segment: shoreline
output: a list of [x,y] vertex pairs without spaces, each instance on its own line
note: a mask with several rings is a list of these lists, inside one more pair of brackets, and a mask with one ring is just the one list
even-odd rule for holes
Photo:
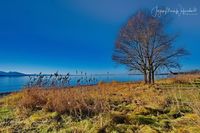
[[1,98],[8,95],[12,93],[15,93],[13,92],[0,92],[0,98]]
[[[61,87],[56,87],[58,86],[47,88],[49,87],[46,88],[45,86],[44,88],[48,89],[55,88],[66,88],[64,89],[70,88],[83,87],[96,86],[101,83],[103,83],[108,84],[113,82],[124,83],[133,83],[140,82],[143,80],[133,81],[116,81],[114,80],[110,82],[105,82],[101,81],[95,84],[87,84],[73,85]],[[27,89],[22,87],[21,89],[13,91],[4,92],[0,92],[0,97],[3,95],[7,95],[12,93],[19,92],[23,89]]]

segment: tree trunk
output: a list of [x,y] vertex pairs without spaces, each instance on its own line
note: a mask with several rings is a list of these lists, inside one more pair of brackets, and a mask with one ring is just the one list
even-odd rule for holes
[[144,75],[144,81],[146,85],[147,83],[147,72],[145,70]]
[[151,78],[152,80],[152,75],[151,77],[152,73],[150,69],[148,75],[148,81],[150,85],[152,81]]
[[156,83],[155,82],[155,74],[153,70],[152,71],[152,84]]
[[152,82],[152,66],[150,56],[148,59],[148,83],[151,84]]

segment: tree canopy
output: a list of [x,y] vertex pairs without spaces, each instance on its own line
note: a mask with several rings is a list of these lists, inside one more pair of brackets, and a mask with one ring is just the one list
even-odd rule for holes
[[128,20],[126,24],[122,27],[117,38],[113,55],[113,60],[118,63],[126,65],[130,70],[135,70],[140,72],[144,75],[144,79],[145,83],[154,83],[154,78],[155,72],[159,69],[166,69],[170,71],[173,67],[174,69],[180,68],[180,65],[178,61],[178,58],[187,54],[187,51],[183,48],[175,48],[174,43],[178,35],[171,35],[166,32],[166,26],[168,21],[163,17],[153,17],[149,11],[145,10],[140,10]]

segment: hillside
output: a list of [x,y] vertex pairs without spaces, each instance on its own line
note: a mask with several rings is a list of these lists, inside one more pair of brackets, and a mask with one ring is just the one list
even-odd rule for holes
[[0,71],[0,76],[25,76],[26,74],[18,72],[13,72],[9,71],[11,72],[6,72]]

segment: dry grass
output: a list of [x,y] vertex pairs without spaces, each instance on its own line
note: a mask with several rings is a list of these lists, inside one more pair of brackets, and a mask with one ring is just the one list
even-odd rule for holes
[[[190,89],[192,82],[193,82],[200,77],[197,75],[184,75],[183,77],[179,76],[174,78],[161,80],[154,85],[146,85],[142,83],[120,83],[116,82],[108,83],[100,83],[94,86],[83,86],[68,88],[56,88],[46,89],[37,87],[26,89],[18,93],[12,94],[4,98],[0,103],[4,105],[12,106],[17,111],[17,115],[27,115],[22,121],[37,120],[38,128],[41,125],[40,120],[44,118],[52,119],[52,116],[44,115],[53,113],[54,119],[50,121],[54,123],[56,118],[56,128],[61,122],[64,127],[58,127],[59,130],[69,126],[72,132],[84,131],[87,132],[90,128],[91,131],[103,131],[110,132],[116,130],[120,132],[125,132],[125,130],[131,127],[131,130],[145,132],[152,130],[161,132],[165,131],[167,132],[172,130],[176,132],[183,131],[193,131],[193,129],[186,129],[194,126],[199,129],[198,125],[200,125],[200,91],[198,87]],[[189,88],[185,90],[185,84],[189,84]],[[144,131],[143,126],[149,127]],[[19,126],[21,122],[16,122]],[[43,126],[47,126],[49,124],[43,124]],[[181,82],[178,80],[184,80]]]
[[200,79],[200,75],[198,74],[186,74],[182,75],[178,75],[175,77],[171,79],[175,82],[173,83],[193,83],[196,79]]
[[[181,108],[185,107],[189,107],[192,111],[193,113],[194,111],[194,114],[198,115],[198,119],[197,124],[199,127],[200,123],[200,90],[198,89],[181,89],[181,86],[180,88],[168,89],[168,95],[172,96],[173,100],[174,98],[174,103],[179,110],[181,110]],[[185,113],[184,111],[183,113]]]
[[[74,116],[77,118],[87,117],[95,115],[99,113],[107,112],[110,111],[110,104],[114,101],[128,101],[131,95],[130,93],[125,93],[119,92],[123,89],[124,92],[129,90],[135,86],[138,86],[135,84],[128,84],[130,83],[125,84],[117,83],[114,82],[110,84],[102,83],[96,86],[88,86],[71,88],[59,89],[54,88],[50,89],[36,88],[26,89],[19,93],[23,96],[19,99],[18,104],[18,108],[20,109],[39,110],[43,109],[47,111],[51,111],[53,112],[55,111],[61,113],[66,113],[70,115]],[[123,88],[129,86],[129,89],[125,89]]]
[[[167,95],[173,99],[173,103],[178,110],[180,110],[181,113],[187,113],[183,111],[186,111],[188,108],[189,107],[192,111],[193,113],[197,115],[198,119],[195,119],[195,124],[200,127],[199,124],[200,126],[200,85],[199,87],[200,81],[199,83],[200,78],[200,74],[186,74],[182,75],[179,75],[173,78],[167,79],[171,81],[170,86],[172,87],[167,87],[163,88],[166,90],[166,95]],[[187,108],[187,109],[183,109],[186,108]],[[162,90],[162,87],[161,88]],[[181,112],[182,111],[184,112]]]
[[19,108],[22,108],[34,110],[39,110],[43,109],[47,111],[63,113],[67,113],[70,115],[76,116],[77,117],[81,117],[93,115],[96,113],[103,112],[110,109],[106,102],[108,101],[106,95],[104,95],[104,92],[100,91],[95,91],[92,89],[86,89],[82,90],[78,89],[51,89],[47,90],[39,88],[31,88],[33,89],[24,90],[22,99],[19,100]]
[[157,84],[192,84],[195,80],[199,80],[200,78],[200,74],[179,74],[181,75],[177,75],[173,77],[162,79],[156,81]]
[[29,110],[31,111],[44,110],[52,112],[56,112],[68,114],[76,118],[82,119],[83,118],[93,116],[102,113],[111,111],[119,105],[124,103],[125,104],[134,104],[138,106],[138,107],[147,105],[154,106],[161,106],[164,104],[166,97],[163,97],[163,92],[158,90],[154,90],[153,86],[145,85],[141,83],[120,83],[114,82],[112,83],[100,83],[95,86],[89,86],[69,88],[58,89],[54,88],[50,89],[36,88],[26,89],[19,93],[20,97],[16,104],[19,110]]

